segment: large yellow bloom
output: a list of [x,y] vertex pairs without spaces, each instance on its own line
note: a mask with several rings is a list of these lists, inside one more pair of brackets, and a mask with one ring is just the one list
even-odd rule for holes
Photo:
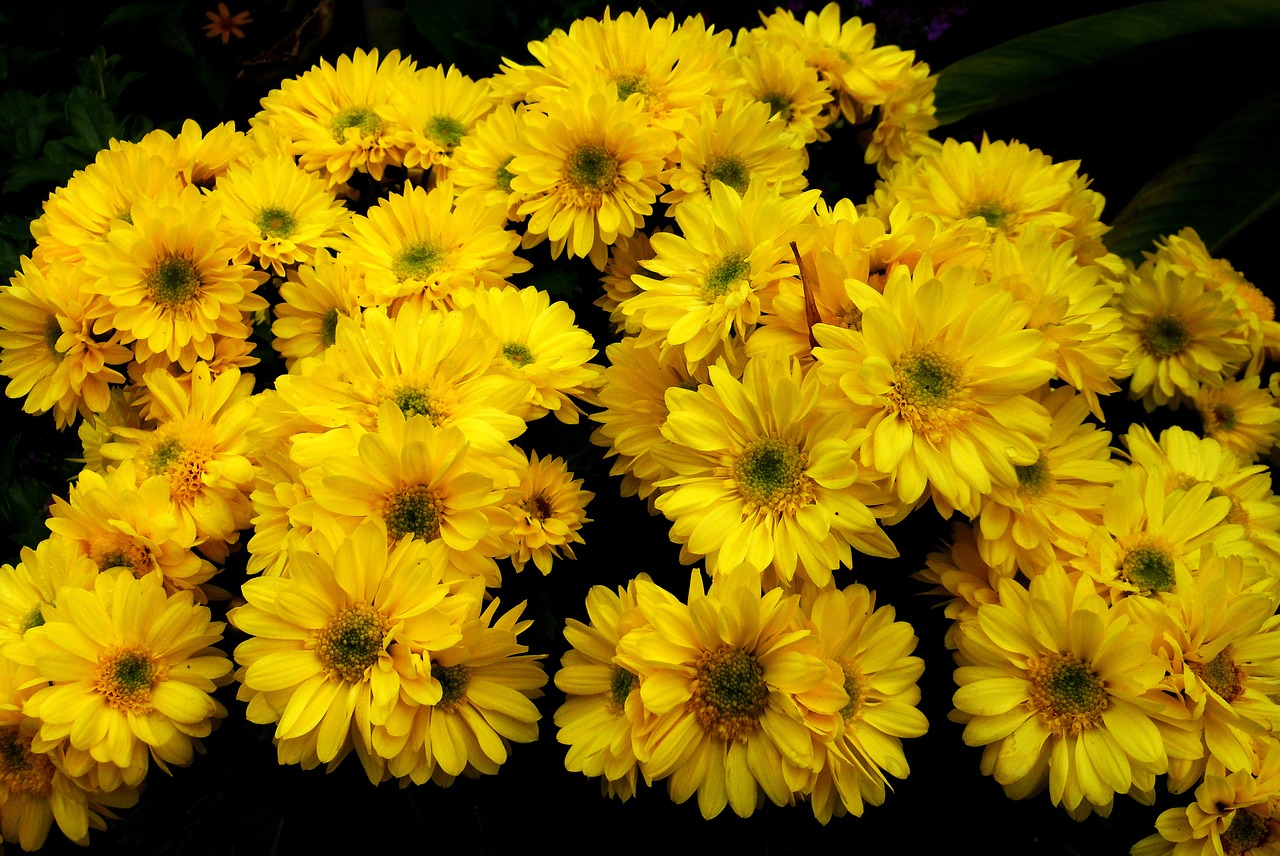
[[54,604],[61,587],[91,588],[98,573],[96,564],[78,551],[76,542],[55,533],[32,548],[21,547],[20,560],[16,567],[8,564],[0,565],[0,648],[20,640],[26,631],[44,622],[42,607],[47,604]]
[[851,547],[875,556],[896,557],[898,552],[876,521],[888,512],[873,508],[889,498],[887,492],[856,465],[857,448],[867,435],[837,410],[825,414],[821,406],[822,388],[815,373],[803,377],[797,365],[762,358],[749,361],[741,382],[719,366],[710,367],[711,383],[695,391],[672,389],[666,394],[670,413],[661,431],[670,444],[654,452],[674,474],[660,483],[667,489],[655,503],[672,522],[671,539],[686,545],[690,553],[705,557],[709,574],[731,575],[744,564],[756,573],[770,570],[785,584],[800,576],[821,587],[829,586],[836,565],[852,566]]
[[362,272],[352,263],[323,250],[316,253],[310,262],[288,271],[288,280],[279,285],[281,302],[274,307],[275,317],[271,325],[272,345],[285,359],[286,367],[291,370],[301,358],[323,355],[324,350],[335,344],[339,317],[344,316],[358,320],[362,309],[358,298],[365,293]]
[[492,88],[487,80],[474,81],[451,64],[446,73],[442,65],[421,69],[407,79],[392,92],[392,107],[388,114],[399,129],[396,140],[406,149],[403,162],[406,169],[441,167],[437,174],[442,178],[447,177],[453,151],[495,105]]

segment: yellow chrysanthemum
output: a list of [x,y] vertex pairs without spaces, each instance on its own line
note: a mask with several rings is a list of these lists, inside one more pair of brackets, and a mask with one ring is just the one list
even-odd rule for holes
[[517,466],[518,483],[505,491],[503,505],[511,520],[511,528],[506,539],[512,543],[511,562],[519,573],[531,559],[541,574],[549,574],[555,559],[576,559],[571,544],[584,542],[578,530],[591,519],[586,517],[585,507],[595,495],[581,489],[582,479],[574,480],[563,459],[548,457],[539,459],[536,452],[526,461],[521,453]]
[[995,284],[977,284],[973,269],[953,266],[935,276],[931,265],[921,261],[913,274],[904,266],[893,269],[881,296],[872,289],[861,290],[862,333],[825,325],[815,326],[820,375],[827,384],[838,384],[850,401],[850,416],[871,433],[861,449],[861,463],[891,476],[899,500],[908,507],[929,493],[942,515],[956,508],[973,517],[981,499],[996,484],[1017,485],[1016,467],[1034,465],[1047,438],[1051,419],[1043,406],[1027,395],[1049,380],[1054,367],[1043,358],[1043,335],[1025,327],[1029,312]]
[[997,590],[1000,580],[1014,578],[1014,572],[993,568],[984,561],[979,551],[974,530],[967,522],[955,521],[951,527],[951,542],[942,544],[939,550],[928,554],[923,569],[913,574],[914,578],[933,586],[926,594],[949,598],[944,605],[944,613],[951,622],[944,638],[945,647],[953,651],[956,647],[955,639],[962,621],[976,618],[978,608],[983,604],[998,602]]
[[1094,811],[1108,815],[1115,793],[1152,791],[1155,776],[1166,771],[1169,761],[1161,732],[1151,715],[1162,710],[1163,665],[1151,652],[1151,631],[1109,607],[1085,578],[1073,584],[1061,569],[1053,568],[1031,579],[1029,591],[1010,581],[1000,583],[998,603],[979,606],[976,619],[962,623],[956,639],[960,654],[970,663],[955,670],[954,718],[965,723],[964,743],[984,747],[982,773],[994,776],[1012,799],[1028,798],[1048,785],[1052,802],[1079,819]]
[[1201,418],[1205,435],[1218,441],[1246,462],[1252,462],[1264,455],[1280,440],[1280,406],[1269,390],[1260,387],[1261,377],[1254,375],[1238,380],[1227,381],[1222,387],[1202,386],[1195,396],[1195,406]]
[[655,254],[647,233],[638,231],[629,237],[620,237],[610,249],[609,258],[601,278],[603,293],[593,303],[609,314],[609,320],[615,334],[620,335],[624,333],[634,334],[641,331],[638,322],[629,322],[621,309],[621,302],[640,291],[631,278],[635,275],[644,273],[639,262],[653,258]]
[[564,763],[567,770],[601,778],[602,793],[625,801],[635,795],[639,768],[638,752],[643,752],[643,737],[648,719],[639,695],[639,677],[615,662],[621,638],[646,621],[637,606],[636,580],[631,580],[625,588],[619,587],[616,593],[603,586],[593,586],[585,598],[589,624],[567,618],[564,634],[571,647],[563,656],[554,680],[557,688],[567,696],[554,715],[558,742],[569,746]]
[[687,606],[643,579],[637,581],[637,603],[647,623],[628,632],[621,640],[615,663],[639,678],[641,702],[655,718],[643,750],[645,780],[667,778],[670,797],[679,804],[696,794],[703,818],[716,817],[728,804],[739,816],[750,816],[763,796],[779,806],[793,801],[797,782],[804,782],[819,762],[813,741],[836,735],[841,724],[840,712],[849,702],[840,666],[823,658],[821,641],[804,623],[798,597],[775,588],[761,595],[758,575],[745,570],[717,577],[705,593],[699,571],[693,570]]
[[875,164],[880,177],[888,178],[897,164],[936,155],[943,145],[929,135],[938,125],[935,103],[935,90],[938,77],[930,74],[930,68],[927,63],[919,62],[913,64],[888,85],[888,93],[879,108],[878,119],[872,131],[859,137],[865,148],[864,162]]
[[709,574],[732,575],[744,564],[755,572],[770,571],[785,584],[797,577],[828,587],[834,567],[852,565],[851,547],[871,556],[897,557],[897,550],[876,521],[890,512],[879,506],[889,498],[883,486],[860,470],[856,462],[857,448],[867,435],[841,412],[822,408],[822,388],[815,373],[802,375],[797,365],[763,358],[749,361],[740,382],[719,365],[709,368],[711,383],[695,391],[672,389],[665,396],[670,412],[660,431],[669,442],[654,453],[674,474],[659,484],[668,490],[656,500],[657,508],[672,521],[671,537],[697,556],[705,556]]
[[43,607],[44,624],[28,631],[19,645],[9,649],[18,661],[32,663],[51,684],[36,693],[23,705],[23,713],[42,721],[32,747],[41,752],[68,739],[67,769],[78,776],[95,767],[104,782],[117,776],[130,786],[140,783],[148,768],[148,755],[160,765],[189,765],[198,743],[227,712],[210,694],[228,676],[232,664],[214,644],[222,638],[223,623],[210,621],[209,609],[195,604],[189,591],[166,596],[157,573],[137,579],[127,572],[99,574],[92,590],[65,587],[58,592],[57,604]]
[[487,80],[475,81],[451,65],[446,72],[441,65],[421,69],[401,83],[393,92],[388,116],[399,129],[396,140],[405,150],[403,163],[406,168],[443,168],[438,177],[447,177],[453,151],[494,106],[493,91]]
[[320,356],[329,347],[335,344],[339,317],[349,317],[359,322],[361,311],[359,296],[366,293],[361,271],[352,263],[323,250],[316,253],[310,262],[289,271],[287,281],[280,284],[279,291],[282,302],[274,306],[275,318],[272,323],[272,345],[285,359],[286,367],[291,370],[303,358]]
[[99,569],[90,558],[80,553],[74,540],[55,534],[37,544],[35,550],[24,546],[20,552],[21,560],[16,567],[8,564],[0,565],[0,649],[21,639],[26,630],[44,623],[42,606],[55,603],[59,590],[64,586],[91,589]]
[[86,247],[86,268],[93,292],[103,295],[107,306],[97,311],[93,328],[96,335],[118,330],[126,344],[131,342],[139,362],[158,354],[190,371],[197,359],[212,360],[218,337],[245,340],[249,333],[246,314],[266,308],[267,302],[253,292],[267,276],[230,261],[237,251],[232,238],[223,231],[218,206],[194,188],[188,188],[169,204],[133,204],[131,223],[121,223],[111,230],[105,243]]
[[807,64],[802,51],[780,39],[771,37],[763,31],[741,32],[733,50],[737,62],[733,91],[739,92],[749,99],[764,102],[802,145],[831,139],[826,129],[833,117],[827,107],[833,100],[832,90],[820,80],[816,68]]
[[459,198],[478,196],[486,206],[502,205],[510,221],[520,219],[516,212],[524,197],[512,190],[511,183],[514,176],[507,168],[515,155],[516,142],[524,132],[524,106],[499,105],[477,123],[473,131],[464,136],[451,155],[448,177],[453,183]]
[[574,88],[541,105],[546,111],[525,113],[525,135],[513,146],[514,158],[507,166],[513,191],[526,195],[518,214],[529,217],[524,246],[530,246],[549,237],[553,259],[565,251],[569,257],[589,257],[598,270],[604,269],[608,244],[641,228],[661,189],[660,179],[665,155],[674,148],[674,136],[649,125],[640,98],[617,99],[617,85],[611,84],[603,90],[589,87]]
[[141,149],[163,158],[184,185],[193,185],[210,191],[220,178],[234,165],[242,162],[250,156],[252,145],[244,133],[236,131],[233,122],[220,123],[205,134],[194,120],[186,118],[176,138],[160,128],[146,134],[138,144]]

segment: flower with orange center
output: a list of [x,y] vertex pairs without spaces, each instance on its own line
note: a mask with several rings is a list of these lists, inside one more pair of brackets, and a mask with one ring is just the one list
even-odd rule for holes
[[221,43],[225,45],[229,43],[231,36],[242,40],[246,35],[241,27],[253,21],[251,13],[246,10],[232,14],[225,3],[219,1],[216,12],[208,10],[205,14],[210,23],[204,25],[203,29],[207,38],[221,38]]

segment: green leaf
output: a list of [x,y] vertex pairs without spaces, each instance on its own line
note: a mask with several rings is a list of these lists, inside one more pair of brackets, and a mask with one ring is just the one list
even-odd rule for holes
[[1017,102],[1031,96],[1068,85],[1072,75],[1109,58],[1115,57],[1139,47],[1185,35],[1217,29],[1280,28],[1280,3],[1251,0],[1157,0],[1072,21],[1021,36],[953,63],[940,72],[936,91],[937,119],[944,126],[990,109]]
[[104,25],[131,22],[153,17],[174,14],[174,4],[169,2],[161,2],[161,0],[143,0],[143,2],[135,2],[122,5],[113,10],[104,21]]
[[109,140],[119,135],[119,127],[111,108],[99,94],[84,87],[73,87],[67,97],[66,106],[66,114],[80,150],[91,157],[108,144]]
[[1280,138],[1280,87],[1254,101],[1201,139],[1190,151],[1178,159],[1144,185],[1113,221],[1111,231],[1103,238],[1111,251],[1139,262],[1143,250],[1152,250],[1155,239],[1193,226],[1210,251],[1215,249],[1268,210],[1280,203],[1280,165],[1276,158],[1276,140]]
[[195,56],[195,49],[183,24],[177,17],[169,16],[158,19],[156,33],[160,41],[179,53],[193,57]]

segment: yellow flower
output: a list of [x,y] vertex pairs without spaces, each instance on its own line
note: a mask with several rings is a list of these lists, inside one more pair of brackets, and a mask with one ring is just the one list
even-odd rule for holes
[[964,743],[983,747],[982,772],[995,778],[1013,800],[1030,797],[1048,785],[1051,801],[1078,819],[1093,811],[1108,815],[1115,793],[1152,790],[1155,777],[1169,767],[1165,744],[1152,714],[1161,711],[1163,665],[1151,652],[1151,631],[1108,606],[1085,577],[1073,584],[1061,569],[1051,568],[1031,580],[1029,591],[1010,581],[999,584],[999,603],[978,606],[976,619],[962,623],[956,639],[961,656],[969,663],[955,670],[954,718],[965,723]]
[[225,45],[229,43],[231,36],[242,39],[246,36],[241,28],[248,23],[252,23],[253,19],[249,11],[242,11],[232,14],[225,3],[219,1],[216,12],[207,10],[204,15],[209,19],[210,23],[204,25],[203,29],[207,38],[221,38],[221,42]]
[[279,286],[281,302],[274,307],[275,318],[272,323],[272,345],[285,359],[286,366],[290,371],[303,358],[321,356],[326,349],[335,344],[339,317],[349,317],[359,323],[361,311],[359,296],[364,293],[363,276],[353,263],[322,249],[308,262],[288,271],[288,279]]
[[26,630],[44,623],[43,605],[54,604],[62,586],[91,589],[100,569],[90,558],[80,553],[74,540],[55,534],[37,544],[35,549],[22,547],[20,553],[21,560],[16,567],[6,564],[0,566],[0,649],[21,639]]
[[[59,591],[56,606],[44,606],[45,623],[28,631],[12,651],[16,660],[32,663],[50,683],[25,702],[22,713],[42,720],[32,747],[41,752],[69,738],[68,763],[77,775],[95,767],[104,782],[118,776],[128,786],[138,785],[147,771],[149,754],[164,770],[168,764],[189,765],[198,742],[227,711],[210,695],[230,672],[231,662],[214,644],[222,638],[223,623],[210,621],[209,609],[195,604],[189,591],[166,596],[158,574],[138,578],[120,572],[99,574],[92,590],[65,587]],[[73,765],[72,751],[80,754]]]
[[1201,418],[1205,435],[1218,441],[1246,462],[1253,462],[1273,448],[1280,437],[1280,406],[1269,390],[1260,387],[1261,377],[1254,375],[1237,380],[1229,380],[1221,387],[1203,385],[1195,396],[1195,406]]
[[593,303],[609,314],[610,323],[616,335],[639,333],[641,328],[638,323],[628,321],[620,306],[622,301],[640,291],[631,278],[635,275],[644,273],[639,262],[653,258],[655,254],[647,233],[638,231],[629,237],[620,237],[610,249],[609,258],[601,279],[603,293]]
[[[934,586],[926,594],[950,598],[944,603],[944,615],[953,622],[948,626],[944,640],[946,647],[954,652],[961,622],[976,618],[978,609],[982,604],[998,602],[997,590],[1000,580],[1013,578],[1016,571],[993,568],[984,561],[980,553],[973,528],[967,522],[955,521],[951,527],[951,542],[942,544],[939,550],[928,554],[923,569],[913,574],[913,578]],[[958,664],[967,664],[957,659]]]
[[144,136],[137,146],[143,150],[160,156],[178,176],[184,185],[195,185],[206,191],[212,190],[217,182],[233,165],[242,164],[251,156],[252,146],[246,134],[235,130],[234,123],[226,122],[217,125],[206,134],[194,120],[186,119],[176,137],[159,128]]
[[[935,104],[935,90],[938,77],[930,74],[930,67],[925,62],[915,62],[899,74],[898,78],[886,85],[887,93],[879,107],[878,122],[868,136],[865,132],[858,139],[865,145],[864,162],[875,164],[880,177],[888,178],[897,164],[937,155],[942,144],[931,137],[930,132],[938,126]],[[842,108],[846,100],[842,93]]]
[[826,129],[833,118],[827,107],[833,100],[831,89],[820,80],[816,69],[806,63],[802,51],[761,29],[741,35],[733,48],[737,60],[734,91],[740,92],[749,99],[763,102],[802,145],[831,139]]
[[512,190],[511,183],[514,176],[507,168],[513,158],[516,142],[524,132],[525,106],[498,105],[486,116],[478,121],[473,131],[464,136],[453,150],[448,175],[460,199],[477,196],[488,206],[501,205],[506,210],[508,221],[521,219],[516,212],[524,197]]
[[513,454],[511,462],[517,466],[518,484],[506,490],[503,499],[504,508],[511,519],[511,529],[507,536],[513,565],[518,573],[531,560],[544,575],[550,573],[554,559],[575,559],[571,543],[584,543],[578,530],[591,519],[585,516],[585,507],[595,495],[581,489],[582,479],[574,480],[563,459],[548,457],[539,459],[535,451],[527,461],[520,452],[518,462]]
[[749,361],[740,382],[719,365],[709,368],[711,383],[695,391],[671,389],[666,398],[670,413],[661,429],[669,443],[654,453],[674,474],[659,484],[668,489],[655,504],[672,522],[671,537],[697,556],[706,556],[707,571],[718,576],[737,573],[744,564],[756,573],[770,570],[784,585],[797,577],[826,588],[836,565],[852,566],[851,548],[872,556],[897,557],[897,550],[877,523],[888,511],[877,507],[889,497],[882,485],[868,479],[856,464],[857,447],[867,435],[839,412],[824,412],[820,402],[822,390],[815,372],[803,377],[797,365],[762,358]]
[[403,164],[407,169],[438,167],[437,178],[448,178],[453,151],[472,132],[476,125],[494,106],[493,91],[487,80],[475,81],[451,65],[446,73],[441,65],[420,69],[392,92],[392,105],[388,115],[400,130],[396,139],[405,149]]

